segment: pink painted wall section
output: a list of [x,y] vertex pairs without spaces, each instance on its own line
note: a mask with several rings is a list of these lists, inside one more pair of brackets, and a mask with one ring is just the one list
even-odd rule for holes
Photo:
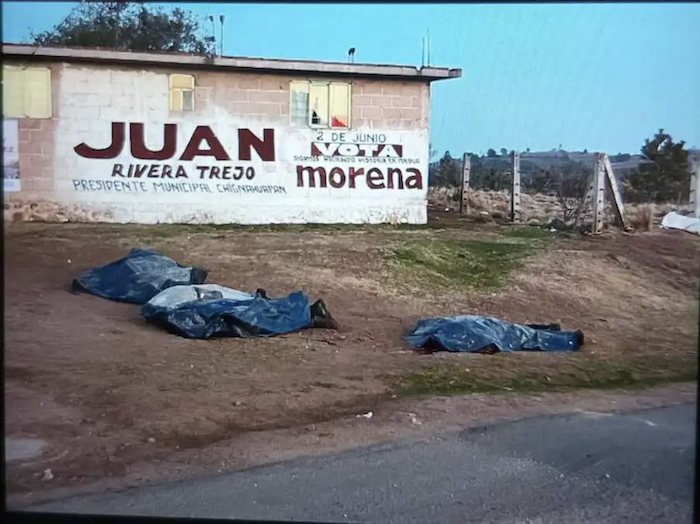
[[[126,68],[72,64],[52,64],[52,119],[19,119],[20,192],[5,194],[4,220],[30,221],[150,223],[169,222],[208,223],[376,223],[389,222],[426,223],[430,91],[428,83],[368,80],[352,80],[352,130],[295,128],[290,126],[290,76]],[[134,124],[143,124],[144,146],[154,152],[164,147],[164,124],[173,124],[177,151],[171,157],[156,161],[133,157],[131,145]],[[169,74],[193,74],[195,78],[194,112],[170,111]],[[75,152],[81,142],[93,149],[106,149],[112,142],[112,123],[124,123],[124,146],[114,158],[90,159]],[[272,132],[275,159],[263,158],[253,146],[250,159],[239,157],[239,142],[246,132],[260,140]],[[203,125],[215,136],[191,147],[200,152],[195,158],[182,160],[183,150]],[[228,154],[228,160],[206,153],[217,140]],[[179,178],[162,178],[164,173],[182,174]],[[168,184],[181,184],[171,191],[163,189]]]

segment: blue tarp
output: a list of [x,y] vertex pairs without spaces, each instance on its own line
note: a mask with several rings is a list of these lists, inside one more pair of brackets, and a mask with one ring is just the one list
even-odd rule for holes
[[139,304],[144,304],[160,292],[172,286],[187,284],[201,284],[205,282],[208,271],[198,268],[182,266],[170,258],[152,251],[140,249],[133,249],[127,256],[104,266],[92,269],[85,272],[73,281],[72,287],[74,291],[84,291],[105,298],[117,301]]
[[583,335],[581,331],[561,331],[557,325],[546,326],[513,324],[496,318],[467,315],[424,319],[418,321],[414,329],[405,334],[405,339],[411,346],[435,351],[466,352],[472,353],[501,351],[505,352],[518,351],[577,351],[583,346]]
[[172,287],[159,294],[142,307],[141,312],[145,319],[166,329],[171,332],[187,338],[206,339],[217,337],[265,337],[289,333],[312,327],[337,328],[335,322],[326,310],[322,300],[310,305],[307,295],[301,291],[295,291],[284,297],[274,299],[268,298],[263,290],[259,290],[253,295],[215,285],[193,285]]
[[204,339],[215,337],[264,337],[289,333],[312,327],[337,329],[337,325],[321,299],[310,305],[307,295],[299,290],[284,297],[273,299],[268,298],[264,290],[258,289],[254,295],[214,284],[204,284],[208,271],[194,267],[184,267],[168,257],[149,250],[133,249],[127,256],[104,266],[87,271],[73,281],[72,291],[85,291],[107,299],[142,305],[141,313],[145,319],[183,337]]

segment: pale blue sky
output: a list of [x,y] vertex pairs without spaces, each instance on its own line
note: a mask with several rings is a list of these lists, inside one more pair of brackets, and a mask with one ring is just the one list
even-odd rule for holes
[[[483,153],[489,148],[548,150],[562,145],[563,149],[636,153],[644,140],[661,127],[690,146],[700,146],[700,10],[700,4],[481,4],[404,4],[192,4],[175,4],[201,15],[226,15],[224,54],[231,55],[345,61],[348,48],[357,47],[356,62],[420,65],[422,36],[430,30],[433,65],[463,68],[463,78],[433,84],[431,141],[441,154],[447,149],[455,156],[466,150]],[[2,2],[4,41],[18,43],[29,36],[29,29],[44,30],[59,22],[75,3]]]

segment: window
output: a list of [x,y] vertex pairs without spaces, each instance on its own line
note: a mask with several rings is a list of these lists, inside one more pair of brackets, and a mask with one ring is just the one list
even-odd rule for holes
[[171,74],[170,77],[170,110],[180,112],[190,112],[194,111],[194,75]]
[[332,82],[292,81],[290,85],[290,113],[292,125],[300,127],[307,126],[319,128],[350,128],[351,83]]
[[51,71],[47,68],[26,68],[6,66],[3,69],[3,116],[7,118],[52,118],[51,90]]

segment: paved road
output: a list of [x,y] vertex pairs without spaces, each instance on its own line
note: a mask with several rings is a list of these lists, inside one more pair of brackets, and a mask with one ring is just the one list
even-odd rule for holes
[[417,523],[571,524],[654,523],[683,524],[691,522],[693,492],[695,405],[686,405],[619,415],[584,413],[563,417],[545,417],[501,424],[419,442],[373,447],[326,457],[308,458],[246,470],[218,477],[104,495],[80,497],[33,507],[38,510],[116,514],[346,522]]

